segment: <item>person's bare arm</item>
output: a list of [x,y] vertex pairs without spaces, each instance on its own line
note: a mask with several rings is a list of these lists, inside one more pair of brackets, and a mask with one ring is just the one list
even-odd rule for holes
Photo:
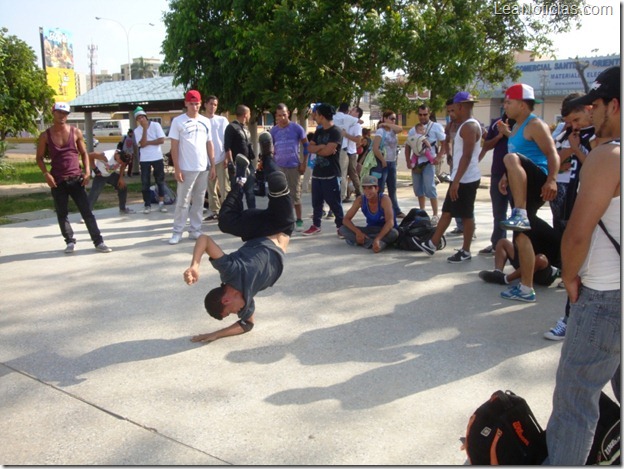
[[367,237],[367,235],[358,228],[353,222],[353,218],[361,207],[362,203],[362,196],[358,196],[353,203],[343,218],[343,224],[348,228],[355,233],[356,237],[356,242],[358,245],[362,245]]
[[46,182],[50,188],[56,188],[56,183],[53,176],[49,173],[44,161],[45,156],[47,148],[47,137],[45,132],[40,134],[38,141],[36,155],[36,162],[43,174]]
[[383,197],[381,200],[381,208],[384,213],[385,223],[381,230],[376,236],[373,242],[372,248],[373,252],[377,253],[381,251],[380,241],[393,229],[394,225],[394,215],[393,211],[392,204],[389,197]]
[[174,176],[177,182],[184,182],[184,177],[180,169],[178,160],[179,156],[179,140],[172,138],[170,140],[171,149],[170,147],[171,154],[171,158],[174,166]]
[[90,162],[85,143],[82,132],[77,128],[75,128],[74,133],[76,141],[76,147],[81,157],[83,168],[83,179],[82,186],[87,186],[91,175]]
[[190,267],[185,271],[183,275],[185,282],[189,285],[195,284],[199,279],[199,269],[202,257],[205,253],[212,259],[218,259],[225,254],[212,238],[206,235],[202,235],[196,240]]
[[[251,330],[249,327],[246,331],[242,326],[240,321],[237,322],[215,332],[197,335],[191,338],[191,342],[200,342],[209,343],[222,338],[245,334]],[[253,315],[245,321],[253,326],[254,322]]]
[[556,180],[560,165],[560,160],[556,150],[554,141],[547,126],[544,122],[534,119],[529,123],[530,127],[531,136],[542,152],[546,156],[548,164],[548,174],[547,179],[541,190],[541,196],[544,201],[551,201],[556,197],[557,189]]
[[580,188],[572,212],[561,241],[562,264],[562,272],[561,276],[572,304],[577,301],[580,284],[578,273],[589,251],[592,234],[602,216],[608,207],[612,198],[620,194],[620,146],[610,145],[598,147],[588,156],[581,170],[580,177]]

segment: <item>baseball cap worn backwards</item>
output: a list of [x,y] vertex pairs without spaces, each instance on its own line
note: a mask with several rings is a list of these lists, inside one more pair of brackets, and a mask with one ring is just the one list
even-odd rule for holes
[[185,98],[186,103],[187,102],[194,103],[201,103],[201,96],[198,90],[190,90],[186,93]]
[[511,86],[506,90],[505,95],[505,99],[516,100],[523,100],[533,101],[536,103],[542,103],[542,100],[536,99],[533,87],[529,85],[519,83]]
[[453,103],[474,103],[478,102],[469,92],[465,91],[460,91],[455,95],[453,99]]
[[579,104],[586,105],[590,105],[597,99],[602,98],[609,99],[616,98],[621,99],[620,66],[615,66],[607,69],[600,73],[596,79],[591,85],[589,93],[570,102],[570,104],[575,105]]
[[141,106],[137,106],[137,107],[134,111],[134,117],[136,118],[142,115],[145,116],[147,115],[143,108]]
[[60,111],[64,112],[69,113],[71,112],[69,104],[64,102],[58,102],[53,105],[52,109],[53,113],[55,111]]

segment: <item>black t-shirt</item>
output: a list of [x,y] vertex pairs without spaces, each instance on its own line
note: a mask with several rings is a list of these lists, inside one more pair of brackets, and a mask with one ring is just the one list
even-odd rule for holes
[[231,149],[233,161],[235,159],[237,154],[242,154],[251,160],[255,157],[249,141],[249,134],[242,124],[235,120],[227,126],[224,133],[224,149],[226,152]]
[[[561,235],[545,221],[536,216],[531,222],[531,230],[524,233],[530,240],[535,254],[542,254],[547,257],[551,265],[557,266],[561,265],[560,255]],[[519,261],[517,247],[514,241],[514,246],[515,258],[509,261],[515,269],[519,268]],[[514,232],[514,238],[517,235]]]
[[317,129],[312,140],[318,145],[325,145],[331,143],[336,143],[336,149],[333,155],[327,156],[316,156],[315,163],[313,170],[312,176],[322,178],[339,177],[341,174],[339,159],[340,150],[341,148],[342,136],[340,131],[337,127],[332,125],[329,129],[324,129],[321,127]]
[[238,314],[240,319],[247,320],[254,314],[255,308],[254,298],[257,293],[273,285],[279,278],[283,272],[284,252],[268,238],[256,238],[246,242],[242,247],[230,254],[226,254],[218,259],[211,259],[210,261],[214,268],[218,270],[222,282],[231,286],[242,293],[245,300],[245,306]]

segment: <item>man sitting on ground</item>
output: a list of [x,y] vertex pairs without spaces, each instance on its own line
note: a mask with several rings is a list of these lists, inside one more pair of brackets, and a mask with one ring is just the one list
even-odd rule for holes
[[[338,231],[349,245],[358,245],[368,249],[372,248],[373,252],[379,253],[398,238],[397,225],[390,198],[384,194],[379,194],[378,180],[375,176],[364,176],[361,183],[364,194],[357,197],[353,204],[343,219],[343,224]],[[366,219],[367,224],[363,227],[355,225],[352,220],[360,208]]]
[[283,272],[284,255],[294,228],[294,209],[285,175],[278,170],[273,159],[272,139],[269,133],[262,133],[259,139],[260,149],[269,189],[268,208],[243,210],[244,187],[249,170],[249,159],[239,154],[236,158],[236,181],[224,202],[219,214],[219,227],[222,232],[239,236],[245,243],[235,252],[226,255],[210,236],[201,235],[196,242],[190,267],[184,273],[184,281],[191,286],[198,281],[200,261],[204,253],[208,254],[211,264],[220,273],[221,285],[207,293],[204,303],[207,311],[214,318],[220,320],[231,314],[238,314],[239,321],[223,329],[210,333],[194,336],[191,341],[208,343],[222,338],[247,333],[253,328],[255,307],[254,296],[260,291],[274,285]]

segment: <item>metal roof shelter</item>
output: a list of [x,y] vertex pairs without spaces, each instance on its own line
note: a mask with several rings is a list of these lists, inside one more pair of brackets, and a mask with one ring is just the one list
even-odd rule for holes
[[121,111],[128,112],[132,128],[136,126],[132,111],[138,106],[142,106],[146,112],[169,111],[184,108],[184,98],[185,90],[182,85],[173,86],[173,76],[103,83],[73,100],[69,103],[73,112],[85,112],[85,135],[88,151],[93,151],[92,135],[93,131],[92,112],[116,112]]
[[183,109],[185,89],[182,85],[173,86],[173,76],[103,83],[75,99],[69,103],[73,111],[80,112],[91,112],[98,111],[102,112],[131,111],[139,105],[144,107],[146,111],[169,111],[175,109]]

